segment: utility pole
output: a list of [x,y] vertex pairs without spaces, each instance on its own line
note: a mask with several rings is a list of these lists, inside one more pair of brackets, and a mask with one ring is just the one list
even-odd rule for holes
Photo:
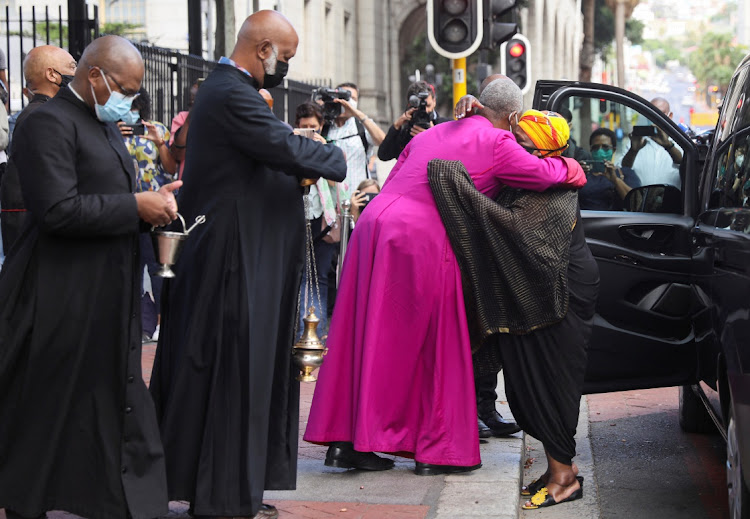
[[625,83],[624,45],[625,29],[625,4],[627,0],[616,0],[615,11],[615,33],[617,60],[617,86],[624,89]]

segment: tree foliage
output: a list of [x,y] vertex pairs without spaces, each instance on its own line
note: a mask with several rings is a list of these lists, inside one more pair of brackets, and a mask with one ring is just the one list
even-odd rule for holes
[[672,38],[664,40],[644,40],[642,45],[644,50],[651,52],[657,66],[665,69],[667,61],[677,61],[684,65],[687,61],[683,52],[684,42],[679,42]]
[[[605,61],[614,42],[615,26],[615,16],[612,10],[603,2],[596,2],[594,24],[594,49]],[[625,37],[632,43],[637,45],[643,42],[643,33],[644,25],[641,21],[634,19],[627,19],[625,27]]]
[[725,92],[735,69],[745,55],[746,50],[733,42],[733,35],[728,33],[716,33],[710,32],[703,35],[696,49],[689,55],[688,64],[691,71],[698,81],[705,86],[714,85],[718,86],[721,92]]

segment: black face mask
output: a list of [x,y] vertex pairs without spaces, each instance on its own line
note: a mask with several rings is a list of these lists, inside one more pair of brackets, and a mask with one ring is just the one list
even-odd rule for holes
[[287,74],[288,70],[288,63],[281,61],[277,61],[276,66],[276,70],[274,74],[270,74],[266,73],[263,82],[263,88],[269,89],[281,84],[283,80]]
[[74,75],[65,75],[54,69],[53,69],[56,73],[60,75],[61,79],[60,83],[57,85],[61,88],[65,87],[74,79]]

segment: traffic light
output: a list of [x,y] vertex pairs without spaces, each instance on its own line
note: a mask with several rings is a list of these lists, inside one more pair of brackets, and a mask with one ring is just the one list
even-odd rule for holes
[[529,42],[527,38],[517,33],[514,37],[501,45],[501,67],[505,75],[515,82],[524,94],[529,91],[531,84],[531,68],[529,54]]
[[428,26],[428,37],[432,46],[437,53],[448,58],[455,59],[466,57],[478,49],[481,43],[483,34],[482,0],[428,0],[427,4]]
[[515,13],[516,0],[483,0],[484,26],[484,31],[482,43],[480,48],[487,49],[493,49],[500,45],[512,37],[518,30],[518,26],[516,22]]

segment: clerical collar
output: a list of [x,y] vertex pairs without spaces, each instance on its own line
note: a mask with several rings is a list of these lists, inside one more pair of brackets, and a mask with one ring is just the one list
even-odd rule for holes
[[230,65],[236,68],[248,76],[252,78],[253,77],[251,73],[247,70],[239,65],[234,61],[228,57],[222,56],[217,63],[222,64]]
[[72,84],[68,84],[68,87],[79,100],[85,103],[87,102],[81,97],[83,96],[79,95],[73,87]]

